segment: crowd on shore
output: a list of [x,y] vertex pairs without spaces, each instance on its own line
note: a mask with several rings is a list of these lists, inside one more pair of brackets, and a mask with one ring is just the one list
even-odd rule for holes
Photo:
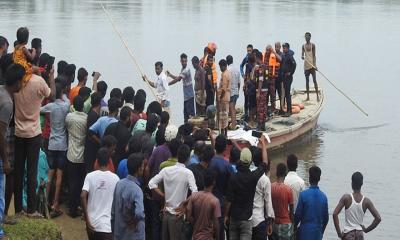
[[[88,239],[151,239],[155,240],[204,239],[306,239],[322,239],[329,219],[327,197],[318,187],[322,172],[317,165],[309,169],[309,188],[296,172],[298,160],[295,154],[288,155],[287,162],[276,165],[276,182],[271,183],[266,138],[262,136],[258,147],[246,147],[226,138],[229,109],[233,117],[242,75],[244,77],[245,94],[249,120],[255,113],[247,101],[252,101],[251,84],[258,82],[257,100],[272,95],[271,80],[264,86],[263,79],[277,79],[283,68],[283,82],[292,79],[295,63],[288,43],[283,44],[283,55],[268,45],[264,54],[250,46],[240,69],[246,68],[246,73],[233,67],[233,58],[229,56],[219,62],[222,74],[217,88],[215,61],[216,45],[211,43],[206,47],[203,59],[193,56],[192,63],[195,70],[194,85],[185,53],[181,55],[182,71],[178,76],[164,70],[162,62],[155,63],[157,80],[153,82],[145,75],[143,80],[156,90],[156,100],[147,104],[146,91],[128,86],[123,89],[113,88],[106,102],[108,86],[99,72],[93,72],[93,87],[86,87],[89,72],[82,67],[77,70],[75,65],[61,60],[57,64],[57,74],[54,67],[55,58],[42,51],[42,41],[37,38],[32,40],[32,47],[28,49],[29,31],[24,27],[18,29],[13,52],[8,54],[9,42],[0,35],[0,190],[0,216],[2,224],[17,224],[20,216],[32,218],[57,217],[64,214],[60,206],[62,200],[68,204],[68,215],[73,218],[81,217],[85,220]],[[374,229],[380,223],[380,215],[370,200],[362,195],[363,175],[357,171],[351,177],[353,194],[344,194],[332,215],[339,239],[363,239],[363,234]],[[185,123],[178,127],[170,122],[168,87],[179,81],[183,82]],[[190,116],[207,114],[213,105],[217,105],[218,123],[223,134],[216,135],[212,129],[196,129],[187,121]],[[262,101],[257,118],[263,124],[266,117],[268,102]],[[362,220],[367,209],[373,214],[375,220],[366,228]],[[338,215],[345,207],[345,222],[343,232],[340,227]],[[15,217],[8,216],[12,196],[14,197]],[[290,97],[286,96],[288,105],[285,115],[290,115]],[[274,97],[270,96],[271,106],[275,112]],[[0,227],[0,240],[5,236]],[[74,84],[76,71],[78,83]],[[307,44],[311,35],[306,34]],[[266,65],[263,59],[269,59]],[[47,216],[47,207],[51,216]]]

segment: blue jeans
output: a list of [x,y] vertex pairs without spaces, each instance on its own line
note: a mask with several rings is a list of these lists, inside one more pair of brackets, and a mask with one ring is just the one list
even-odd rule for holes
[[194,97],[184,101],[184,122],[186,123],[188,120],[190,116],[195,116],[194,99]]
[[[0,223],[4,222],[3,221],[4,216],[5,202],[5,175],[1,169],[0,171]],[[4,232],[2,227],[0,224],[0,237],[1,239],[4,235]]]

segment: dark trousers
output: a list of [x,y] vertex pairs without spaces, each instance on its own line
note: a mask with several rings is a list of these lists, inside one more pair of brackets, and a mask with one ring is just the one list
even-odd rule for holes
[[267,230],[267,225],[266,221],[262,221],[264,222],[259,223],[256,227],[252,228],[252,240],[264,240],[268,239]]
[[281,103],[280,106],[280,110],[282,110],[283,104],[282,104],[284,96],[282,96],[283,79],[284,78],[280,76],[280,77],[277,78],[275,84],[276,92]]
[[183,219],[175,215],[166,212],[163,217],[162,224],[162,239],[165,240],[183,240],[185,239],[185,235],[183,231],[183,226],[184,224]]
[[161,230],[162,225],[160,217],[161,206],[161,202],[157,200],[149,200],[150,210],[150,216],[148,216],[152,219],[150,221],[151,227],[151,239],[154,240],[161,240]]
[[245,93],[244,96],[244,112],[247,117],[249,113],[249,98],[248,94]]
[[275,79],[273,78],[269,80],[268,88],[267,99],[267,105],[269,100],[270,101],[272,109],[273,110],[275,110],[276,91],[275,88]]
[[286,99],[287,107],[287,111],[290,112],[291,112],[292,107],[291,92],[291,86],[293,81],[293,77],[291,76],[287,76],[284,79],[285,98]]
[[194,97],[184,101],[184,122],[186,123],[188,120],[190,116],[195,116],[194,101]]
[[206,110],[208,106],[213,105],[214,105],[214,91],[210,90],[206,90]]
[[84,180],[86,171],[84,163],[73,163],[69,161],[67,161],[67,173],[68,177],[69,195],[69,212],[72,216],[77,214],[77,209],[80,203],[80,196],[83,185]]
[[88,239],[91,240],[113,240],[113,235],[112,233],[96,232],[91,232],[87,231]]
[[35,212],[36,206],[36,197],[37,175],[37,169],[39,154],[41,143],[41,135],[30,138],[22,138],[16,137],[15,142],[15,160],[14,197],[15,212],[18,213],[23,210],[22,202],[23,182],[25,174],[25,163],[27,163],[27,213],[31,213]]

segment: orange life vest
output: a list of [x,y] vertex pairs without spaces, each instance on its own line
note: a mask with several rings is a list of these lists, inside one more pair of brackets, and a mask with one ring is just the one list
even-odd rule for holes
[[277,58],[275,54],[273,53],[271,53],[269,57],[268,63],[269,73],[269,77],[274,78],[278,77],[279,67],[280,69],[280,63]]

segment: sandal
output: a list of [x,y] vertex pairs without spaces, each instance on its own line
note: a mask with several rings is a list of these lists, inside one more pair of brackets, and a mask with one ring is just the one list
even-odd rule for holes
[[29,214],[27,214],[28,219],[29,218],[36,219],[40,219],[44,218],[44,216],[38,212],[36,210],[36,212]]
[[57,210],[53,209],[53,210],[50,214],[50,218],[53,218],[51,219],[61,216],[63,213],[63,211],[59,209]]

